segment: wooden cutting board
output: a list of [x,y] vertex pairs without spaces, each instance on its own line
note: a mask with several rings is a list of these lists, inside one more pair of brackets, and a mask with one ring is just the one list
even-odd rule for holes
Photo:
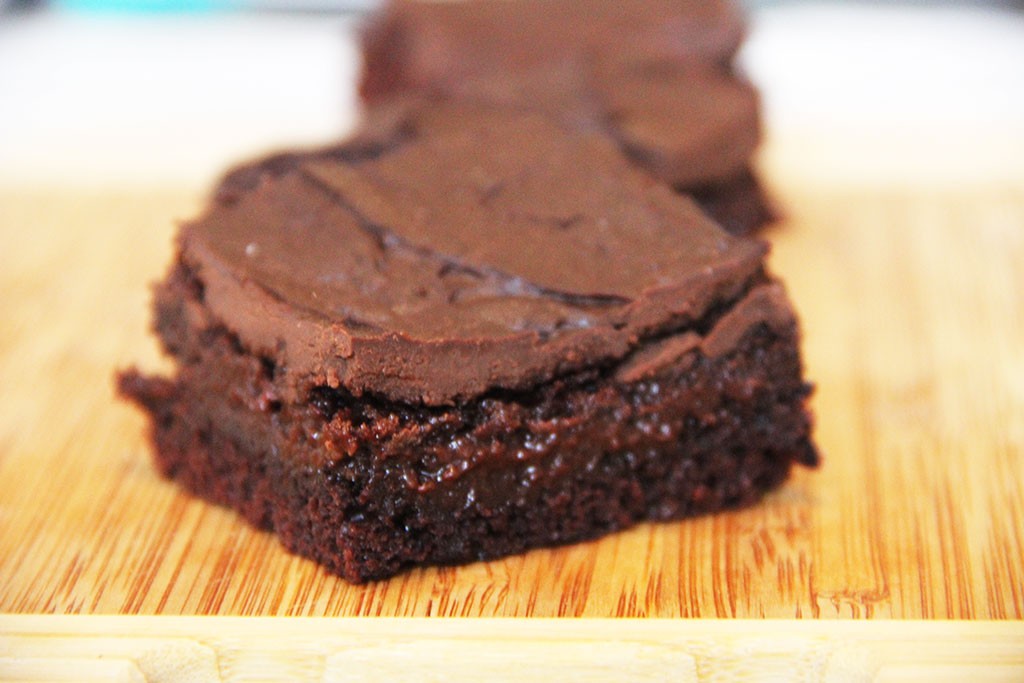
[[[807,375],[818,385],[813,403],[824,464],[818,471],[798,470],[785,486],[751,509],[669,524],[645,525],[598,541],[457,568],[417,569],[385,582],[355,587],[284,551],[271,535],[251,529],[230,512],[190,498],[154,473],[141,415],[113,396],[114,370],[135,363],[151,370],[165,366],[148,331],[148,284],[160,276],[171,256],[174,222],[196,213],[203,193],[194,189],[98,190],[63,188],[0,189],[0,610],[17,615],[58,614],[108,615],[725,617],[1024,620],[1024,183],[958,187],[814,187],[775,173],[772,183],[787,218],[771,232],[773,269],[785,280],[802,318]],[[1010,648],[1024,666],[1024,630],[1014,629]]]

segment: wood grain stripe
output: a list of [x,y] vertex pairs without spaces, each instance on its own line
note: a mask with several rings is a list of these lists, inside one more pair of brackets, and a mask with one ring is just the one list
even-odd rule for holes
[[173,218],[192,214],[199,200],[195,192],[0,191],[0,387],[0,611],[11,613],[194,615],[709,617],[968,619],[1024,619],[1024,229],[1024,188],[977,185],[945,191],[924,187],[811,188],[775,178],[788,218],[771,234],[773,267],[784,279],[803,320],[807,372],[816,385],[817,438],[826,460],[819,472],[796,471],[787,485],[750,509],[676,523],[644,525],[604,539],[466,567],[417,569],[384,583],[353,587],[283,550],[272,536],[249,528],[232,513],[192,499],[154,474],[140,416],[113,398],[110,379],[115,368],[137,362],[149,368],[167,367],[147,331],[148,283],[160,275],[170,257]]

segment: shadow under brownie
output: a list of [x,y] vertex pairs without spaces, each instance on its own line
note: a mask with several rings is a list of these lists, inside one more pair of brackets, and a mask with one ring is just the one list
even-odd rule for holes
[[204,497],[236,508],[255,524],[274,530],[287,546],[352,581],[383,578],[415,564],[464,562],[589,538],[647,519],[669,519],[749,503],[784,480],[793,462],[814,465],[796,322],[781,286],[763,271],[764,244],[731,237],[711,223],[693,204],[638,171],[601,135],[571,135],[541,117],[503,116],[484,126],[398,142],[388,149],[354,150],[344,159],[306,159],[269,173],[251,167],[245,183],[228,182],[201,218],[183,228],[178,260],[157,292],[157,332],[179,366],[173,378],[149,378],[132,371],[121,376],[121,391],[149,411],[160,470]]

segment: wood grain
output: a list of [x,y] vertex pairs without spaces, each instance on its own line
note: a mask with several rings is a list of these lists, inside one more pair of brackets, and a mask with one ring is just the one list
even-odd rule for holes
[[1024,626],[1019,622],[975,622],[674,620],[357,619],[52,616],[0,617],[0,680],[93,681],[343,681],[347,682],[500,681],[544,680],[617,683],[624,680],[697,682],[734,681],[826,681],[830,683],[877,681],[1019,681],[1024,679]]
[[457,568],[415,570],[389,581],[354,587],[281,549],[273,537],[249,528],[230,512],[189,498],[154,474],[141,416],[113,397],[114,369],[136,362],[152,370],[163,363],[148,332],[148,283],[161,274],[170,256],[174,220],[195,213],[200,194],[192,189],[87,193],[70,189],[0,190],[0,595],[0,612],[21,614],[200,615],[558,616],[1005,619],[1024,617],[1024,186],[971,186],[961,190],[807,187],[779,176],[775,183],[788,220],[771,233],[774,267],[786,281],[803,319],[807,372],[816,385],[817,436],[826,464],[816,472],[798,471],[786,486],[749,510],[671,524],[647,525],[590,543]]

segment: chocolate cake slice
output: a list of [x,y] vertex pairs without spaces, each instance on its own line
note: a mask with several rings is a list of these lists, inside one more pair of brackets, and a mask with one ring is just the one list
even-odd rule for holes
[[595,537],[643,520],[666,520],[751,503],[784,480],[794,462],[815,465],[795,318],[782,287],[763,268],[764,244],[732,237],[713,224],[693,203],[633,167],[603,135],[570,134],[544,117],[507,115],[442,134],[406,137],[387,147],[354,146],[327,156],[297,155],[278,165],[256,165],[230,176],[202,216],[182,228],[176,262],[156,292],[156,329],[178,367],[171,379],[123,373],[120,390],[149,412],[158,468],[198,495],[239,510],[252,523],[274,531],[288,549],[314,559],[352,582],[384,578],[412,565],[466,562]]
[[364,31],[361,92],[367,106],[365,128],[393,117],[397,99],[413,125],[422,126],[439,120],[429,109],[472,104],[535,111],[582,128],[604,131],[631,160],[683,193],[694,195],[708,213],[731,232],[746,234],[773,219],[771,207],[750,167],[761,135],[759,95],[731,64],[746,29],[742,15],[734,3],[646,0],[472,0],[454,3],[398,0],[388,3]]

